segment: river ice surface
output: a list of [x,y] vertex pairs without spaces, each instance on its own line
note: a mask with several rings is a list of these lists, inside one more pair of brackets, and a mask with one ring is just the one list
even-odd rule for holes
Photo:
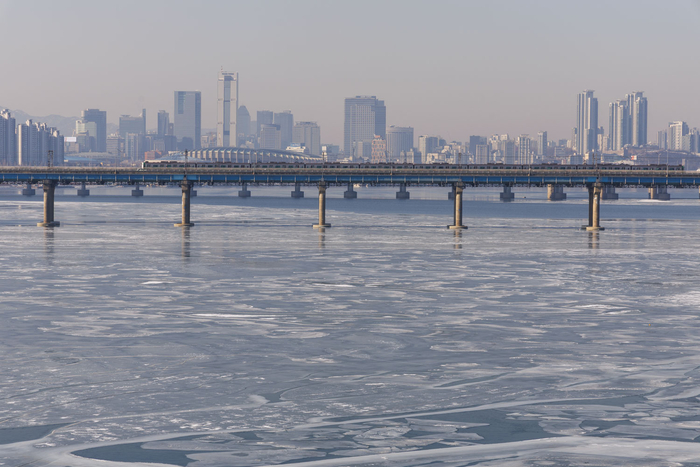
[[602,205],[603,233],[580,232],[587,214],[585,192],[572,190],[566,202],[546,202],[542,190],[518,189],[516,202],[499,204],[497,190],[467,191],[464,208],[467,231],[447,231],[453,209],[444,189],[411,189],[413,200],[393,200],[393,189],[361,189],[359,200],[342,200],[342,188],[329,189],[328,219],[334,226],[321,234],[310,227],[316,220],[315,191],[306,187],[308,199],[289,199],[290,188],[251,187],[253,199],[238,199],[233,188],[200,188],[192,208],[193,229],[173,228],[180,212],[178,188],[147,188],[142,200],[124,196],[128,188],[94,188],[91,197],[79,201],[71,189],[59,189],[55,209],[61,228],[40,229],[41,198],[22,198],[11,187],[0,190],[0,465],[11,466],[260,466],[290,463],[300,466],[683,466],[700,465],[700,205],[696,191],[673,191],[671,202],[650,202],[641,191]]

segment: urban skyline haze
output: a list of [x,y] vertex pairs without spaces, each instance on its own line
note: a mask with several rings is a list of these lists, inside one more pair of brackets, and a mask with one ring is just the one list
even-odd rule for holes
[[[608,2],[512,1],[378,1],[329,2],[311,0],[251,2],[132,1],[106,2],[70,1],[61,2],[0,0],[0,27],[21,46],[4,49],[0,105],[34,115],[78,115],[87,107],[107,111],[108,122],[116,123],[121,114],[137,115],[144,107],[154,117],[159,109],[171,112],[173,91],[202,91],[202,128],[215,129],[217,121],[217,77],[221,68],[240,74],[239,103],[251,111],[292,109],[296,120],[319,122],[323,141],[343,145],[343,99],[358,95],[375,95],[387,105],[387,125],[414,127],[416,135],[437,133],[447,140],[466,140],[470,134],[535,134],[546,129],[551,139],[569,138],[576,123],[576,95],[584,89],[593,89],[600,104],[599,123],[607,120],[607,104],[636,89],[649,98],[649,139],[672,121],[700,122],[694,93],[699,66],[686,46],[697,42],[700,7],[698,1],[674,0],[661,4],[649,0]],[[147,127],[157,127],[152,116]]]

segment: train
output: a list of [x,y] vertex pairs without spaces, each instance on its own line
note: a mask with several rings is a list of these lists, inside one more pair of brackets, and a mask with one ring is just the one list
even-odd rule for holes
[[364,163],[330,162],[306,163],[268,162],[262,163],[222,162],[191,160],[187,162],[179,160],[152,160],[142,162],[142,168],[164,168],[235,169],[311,169],[404,170],[426,171],[435,170],[526,170],[559,170],[572,171],[580,170],[631,171],[683,171],[684,167],[679,165],[654,164],[648,165],[606,164],[589,165],[585,164],[571,165],[566,165],[550,163],[532,164],[504,164],[500,163],[478,164],[444,164],[378,163]]

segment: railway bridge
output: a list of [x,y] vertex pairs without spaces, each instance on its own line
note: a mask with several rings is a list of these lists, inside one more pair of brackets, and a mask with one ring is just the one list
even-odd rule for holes
[[448,229],[465,229],[462,219],[462,200],[464,187],[502,186],[501,199],[508,200],[513,198],[512,186],[526,186],[547,187],[551,200],[563,194],[563,187],[587,187],[589,195],[589,216],[587,230],[600,230],[600,202],[606,195],[615,196],[615,188],[634,187],[648,187],[651,195],[665,194],[668,187],[700,187],[700,172],[683,171],[681,167],[667,166],[564,166],[552,165],[533,167],[464,166],[456,165],[435,167],[377,166],[366,165],[331,168],[324,164],[288,167],[283,164],[250,164],[239,167],[186,167],[104,168],[39,167],[0,167],[0,183],[43,183],[44,201],[44,220],[37,225],[44,227],[55,227],[61,224],[54,219],[54,193],[58,184],[81,184],[83,193],[86,185],[97,184],[179,184],[182,189],[182,220],[175,226],[184,227],[193,226],[190,215],[192,188],[195,184],[223,184],[244,186],[242,193],[246,193],[248,184],[269,185],[295,185],[294,197],[300,197],[300,186],[314,186],[318,188],[319,218],[314,227],[323,229],[331,226],[326,221],[326,191],[329,186],[347,186],[351,194],[353,184],[388,186],[399,186],[398,198],[408,198],[407,186],[442,186],[451,188],[451,197],[454,201],[453,220]]

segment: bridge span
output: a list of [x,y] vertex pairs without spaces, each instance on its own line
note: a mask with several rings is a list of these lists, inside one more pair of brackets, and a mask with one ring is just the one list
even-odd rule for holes
[[349,186],[345,197],[354,197],[353,184],[400,186],[397,198],[405,199],[409,197],[406,186],[439,186],[452,187],[450,198],[454,200],[454,217],[449,229],[465,229],[462,220],[462,200],[464,187],[502,186],[501,200],[513,199],[512,186],[526,186],[547,187],[551,199],[564,199],[563,187],[587,187],[589,194],[589,221],[586,230],[602,230],[599,220],[601,199],[616,197],[615,187],[648,187],[652,197],[663,197],[668,187],[700,187],[700,173],[684,171],[680,167],[666,166],[586,166],[506,167],[442,166],[433,168],[422,166],[417,168],[367,165],[344,168],[329,168],[322,164],[300,167],[287,167],[282,164],[265,164],[251,164],[244,167],[98,168],[44,167],[0,167],[0,183],[42,183],[44,193],[44,220],[38,226],[53,227],[60,225],[54,218],[54,188],[60,184],[81,184],[82,196],[86,195],[85,184],[179,184],[182,188],[182,221],[175,226],[194,226],[190,219],[190,204],[193,184],[230,184],[243,186],[241,193],[250,193],[246,188],[248,184],[271,185],[296,185],[292,197],[303,197],[300,186],[317,186],[319,193],[319,221],[315,228],[330,228],[325,219],[326,189],[330,186]]

